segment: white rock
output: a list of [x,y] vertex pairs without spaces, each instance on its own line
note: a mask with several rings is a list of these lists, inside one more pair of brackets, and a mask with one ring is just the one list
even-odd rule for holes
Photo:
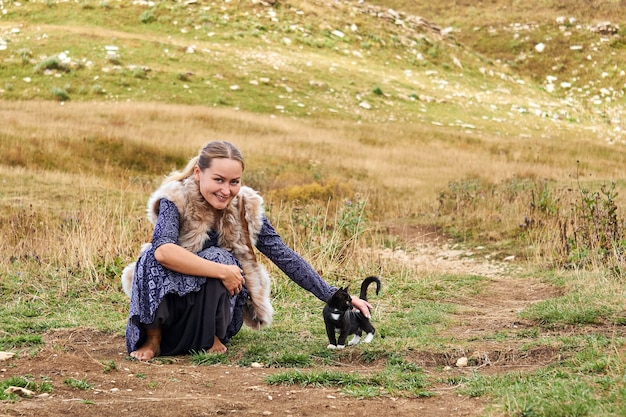
[[461,357],[457,359],[456,364],[457,367],[466,367],[468,364],[468,358],[466,357]]
[[32,391],[22,387],[12,386],[7,387],[4,392],[6,394],[16,394],[20,396],[27,397],[31,397],[36,393]]

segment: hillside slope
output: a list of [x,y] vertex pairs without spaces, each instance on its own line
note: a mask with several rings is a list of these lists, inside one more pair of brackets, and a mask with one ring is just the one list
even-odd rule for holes
[[[602,78],[580,87],[560,75],[546,78],[523,62],[535,62],[538,55],[544,60],[564,61],[550,45],[539,55],[534,38],[537,28],[531,23],[514,24],[503,18],[502,27],[476,30],[487,43],[461,36],[467,29],[444,28],[417,15],[391,8],[403,2],[389,1],[378,5],[360,1],[227,1],[201,2],[192,0],[184,2],[115,1],[70,3],[58,1],[4,2],[0,22],[0,98],[7,100],[49,99],[63,101],[153,101],[233,108],[252,112],[318,119],[341,119],[380,122],[406,122],[448,126],[498,136],[532,135],[547,128],[571,134],[588,125],[601,140],[624,141],[621,133],[623,93],[617,57],[601,61],[593,57],[589,64]],[[585,29],[580,28],[597,58],[621,46],[620,32],[609,35]],[[566,21],[559,33],[569,30],[571,40],[578,31]],[[443,23],[450,23],[451,17],[441,16]],[[559,71],[570,70],[565,61]],[[511,60],[497,57],[516,54]],[[581,66],[589,61],[578,56]],[[488,55],[490,45],[498,46]],[[567,52],[580,55],[588,51]]]

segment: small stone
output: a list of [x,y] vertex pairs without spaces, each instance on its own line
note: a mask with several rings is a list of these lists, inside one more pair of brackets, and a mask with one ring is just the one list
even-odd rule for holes
[[459,367],[466,367],[468,364],[468,358],[466,357],[460,357],[456,362],[456,366]]

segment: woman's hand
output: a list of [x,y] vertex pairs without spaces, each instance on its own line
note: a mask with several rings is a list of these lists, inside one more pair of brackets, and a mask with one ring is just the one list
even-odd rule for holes
[[235,265],[223,265],[223,270],[222,274],[220,278],[223,284],[231,296],[237,294],[241,291],[245,281],[243,277],[243,272],[241,268]]
[[370,303],[355,296],[352,296],[352,303],[353,307],[358,309],[365,317],[369,319],[370,317],[370,310],[372,307]]

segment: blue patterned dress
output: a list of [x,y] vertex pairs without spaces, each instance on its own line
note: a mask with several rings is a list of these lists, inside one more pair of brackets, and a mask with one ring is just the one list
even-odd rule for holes
[[[154,250],[165,243],[177,243],[179,231],[179,212],[174,203],[166,199],[161,199],[158,218],[154,229],[151,246],[140,255],[135,267],[129,315],[126,331],[127,349],[129,353],[139,348],[145,342],[145,328],[154,323],[157,310],[161,311],[166,304],[175,309],[186,309],[184,315],[180,315],[172,328],[178,343],[165,351],[163,341],[161,355],[186,354],[193,350],[207,349],[211,347],[216,334],[226,344],[240,329],[243,322],[243,308],[248,294],[245,289],[237,295],[228,298],[225,287],[216,279],[186,275],[165,268],[155,259]],[[324,302],[332,295],[336,288],[326,283],[312,267],[298,254],[286,245],[265,216],[264,216],[262,229],[257,237],[256,248],[268,258],[294,282]],[[239,265],[238,260],[229,252],[217,246],[218,237],[216,232],[210,232],[201,251],[196,254],[202,257],[222,264]],[[215,327],[216,315],[226,316],[227,325],[221,331]],[[202,305],[215,302],[224,304],[221,308],[226,311],[222,314],[212,306]],[[167,338],[167,331],[164,327],[163,337]]]

